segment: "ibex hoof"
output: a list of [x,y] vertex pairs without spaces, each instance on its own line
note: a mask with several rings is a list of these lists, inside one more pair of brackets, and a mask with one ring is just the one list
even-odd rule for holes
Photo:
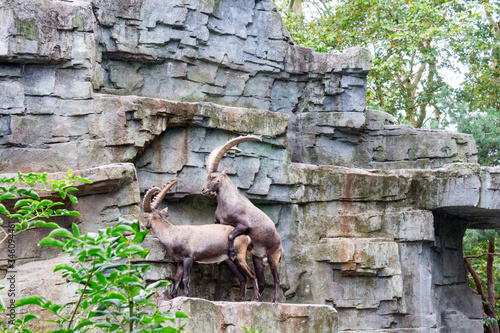
[[229,259],[232,261],[234,261],[235,257],[235,251],[229,251]]
[[239,297],[235,297],[234,302],[240,302],[244,299],[242,297],[238,296]]

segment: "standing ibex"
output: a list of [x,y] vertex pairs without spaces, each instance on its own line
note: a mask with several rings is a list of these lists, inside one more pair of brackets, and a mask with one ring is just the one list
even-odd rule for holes
[[198,225],[194,226],[186,225],[174,225],[165,219],[158,207],[168,191],[179,179],[175,179],[165,184],[163,190],[155,186],[146,193],[143,202],[144,215],[142,221],[143,227],[154,230],[155,234],[166,249],[173,261],[177,263],[177,268],[174,279],[173,290],[169,296],[170,300],[175,297],[182,276],[184,287],[183,296],[189,296],[189,284],[190,274],[193,262],[204,263],[218,263],[225,261],[233,273],[240,280],[240,296],[235,300],[243,300],[246,290],[246,276],[252,280],[254,291],[253,301],[257,301],[260,297],[255,274],[251,271],[246,262],[246,255],[251,239],[247,236],[238,237],[235,241],[236,257],[233,262],[229,260],[227,251],[229,244],[228,240],[229,234],[233,231],[233,227],[218,224]]
[[241,142],[250,141],[262,141],[256,136],[245,136],[233,139],[212,151],[207,160],[207,180],[201,192],[205,195],[215,194],[217,199],[217,208],[215,214],[216,221],[224,225],[234,226],[234,230],[229,235],[229,245],[228,252],[231,259],[235,257],[235,240],[238,235],[247,234],[252,240],[254,266],[261,294],[265,287],[265,279],[263,271],[263,259],[267,258],[275,282],[275,291],[273,302],[277,302],[279,298],[279,284],[278,265],[283,251],[280,237],[272,220],[263,212],[251,203],[249,199],[239,193],[236,187],[227,175],[227,170],[217,172],[219,163],[225,153]]

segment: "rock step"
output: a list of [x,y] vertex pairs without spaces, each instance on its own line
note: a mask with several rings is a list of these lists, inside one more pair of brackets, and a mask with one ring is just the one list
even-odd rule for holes
[[332,306],[311,304],[293,304],[258,302],[213,302],[198,298],[178,297],[169,301],[163,301],[160,305],[161,309],[173,312],[180,311],[187,313],[191,318],[187,320],[177,320],[177,327],[187,322],[185,329],[190,332],[210,332],[239,333],[243,331],[243,327],[248,329],[253,328],[257,331],[276,333],[280,332],[293,333],[305,332],[326,333],[338,332],[337,319],[337,312]]

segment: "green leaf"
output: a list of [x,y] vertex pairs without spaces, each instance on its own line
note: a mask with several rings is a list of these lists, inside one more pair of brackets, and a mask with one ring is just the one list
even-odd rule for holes
[[107,280],[105,276],[101,273],[97,272],[96,274],[95,272],[95,276],[96,276],[98,280],[103,286],[107,284]]
[[175,317],[178,318],[190,318],[189,315],[183,312],[179,311],[178,310],[175,314]]
[[27,323],[29,321],[33,319],[39,319],[40,317],[38,315],[34,314],[27,314],[23,319],[23,323]]
[[74,330],[77,331],[82,328],[86,326],[92,325],[94,324],[91,320],[87,319],[84,319],[84,321],[83,319],[81,323],[80,321],[80,324],[75,327]]
[[2,297],[0,297],[0,311],[2,311],[2,312],[6,310],[7,309],[4,302]]
[[35,200],[40,200],[40,198],[38,194],[31,189],[28,189],[24,194],[30,197]]
[[73,267],[67,264],[57,264],[55,267],[54,272],[56,272],[60,270],[66,270],[70,272],[75,273],[76,271],[77,270]]
[[75,216],[80,217],[83,215],[77,211],[69,211],[65,210],[61,215],[66,216]]
[[80,232],[79,228],[77,224],[73,223],[72,226],[73,233],[76,238],[79,238],[80,236]]
[[64,247],[64,243],[62,243],[62,242],[50,237],[46,237],[42,239],[39,244],[41,246],[53,246],[58,247],[62,249]]
[[15,194],[8,192],[0,196],[0,201],[2,201],[6,199],[12,198],[16,198],[17,196]]
[[132,243],[142,243],[147,234],[148,234],[149,230],[146,230],[142,231],[137,231],[135,236],[133,240],[132,239]]
[[4,205],[0,203],[0,214],[8,215],[10,214],[9,212]]
[[118,299],[106,299],[101,301],[104,302],[111,303],[115,308],[120,309],[124,306],[123,305],[122,302]]
[[60,229],[56,229],[50,232],[49,237],[59,236],[69,238],[74,238],[73,234],[69,231],[68,230],[63,228],[58,228]]
[[28,205],[34,202],[33,200],[29,199],[21,199],[23,200],[18,200],[15,205],[14,208],[18,208],[22,206]]
[[115,282],[118,284],[125,284],[133,282],[137,282],[139,281],[137,277],[127,276],[125,276],[120,278]]
[[53,203],[53,201],[45,199],[38,203],[37,205],[37,209],[39,209],[43,207],[58,205],[60,205],[63,203]]
[[147,301],[144,297],[140,296],[135,296],[133,299],[134,302],[137,303],[145,303]]
[[148,290],[156,288],[160,286],[167,286],[171,284],[171,282],[169,281],[160,280],[155,282],[151,284],[149,284],[146,288],[146,290]]
[[84,182],[88,184],[92,184],[93,182],[91,180],[81,177],[75,176],[75,181],[79,181]]
[[58,228],[61,227],[57,224],[53,222],[37,221],[35,221],[34,225],[37,227],[45,227]]
[[15,303],[16,307],[20,307],[26,305],[37,305],[41,306],[43,304],[47,302],[47,301],[44,297],[38,296],[29,296],[21,298]]
[[139,245],[133,244],[135,245],[131,245],[125,248],[124,248],[122,252],[130,253],[131,252],[144,253],[148,253],[150,252]]
[[154,329],[151,331],[156,333],[158,332],[167,333],[177,333],[180,331],[170,326],[166,326],[168,327],[163,327],[158,329]]
[[91,318],[103,316],[107,315],[111,312],[107,311],[91,311],[89,314],[89,318]]
[[78,200],[76,196],[69,194],[67,194],[69,199],[70,199],[70,201],[74,204],[78,203]]
[[72,187],[68,187],[70,188],[66,188],[65,191],[67,192],[74,191],[78,191],[78,188]]
[[111,292],[107,294],[103,299],[117,299],[121,300],[121,301],[126,303],[128,302],[125,296],[122,295],[114,292]]
[[130,232],[130,233],[134,232],[133,228],[129,226],[124,224],[119,224],[121,225],[117,225],[112,231],[112,235],[115,235],[119,233],[120,232]]

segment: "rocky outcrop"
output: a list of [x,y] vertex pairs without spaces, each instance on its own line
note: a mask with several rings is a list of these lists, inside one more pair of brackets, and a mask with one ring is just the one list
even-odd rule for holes
[[[251,133],[261,136],[264,141],[240,144],[241,152],[229,154],[220,162],[240,190],[272,218],[283,240],[285,254],[280,269],[282,283],[281,300],[286,303],[311,303],[335,307],[338,312],[338,327],[340,332],[428,332],[453,331],[458,325],[468,331],[482,330],[480,299],[469,291],[461,254],[461,239],[466,228],[500,228],[500,169],[476,166],[476,148],[472,136],[444,131],[422,130],[396,124],[394,118],[380,111],[366,110],[366,77],[370,68],[370,53],[360,47],[333,54],[320,54],[293,44],[271,0],[198,1],[188,0],[163,2],[152,0],[117,1],[91,0],[55,1],[0,0],[0,91],[0,172],[50,172],[60,178],[69,168],[94,181],[93,185],[79,185],[79,203],[72,208],[83,212],[83,218],[57,221],[65,227],[75,220],[85,232],[111,224],[118,215],[139,219],[140,194],[175,177],[182,178],[162,205],[168,205],[172,222],[194,224],[214,222],[215,200],[200,196],[206,176],[205,159],[214,148],[236,135]],[[192,296],[228,302],[238,290],[224,265],[196,265],[193,272]],[[152,235],[145,242],[152,251],[146,261],[152,264],[149,280],[172,277],[173,264]],[[33,231],[20,243],[18,265],[58,255],[35,247],[45,231]],[[227,304],[185,300],[182,306],[230,316],[241,311]],[[278,325],[309,325],[302,311]],[[287,312],[282,305],[272,308],[262,305],[270,319]],[[321,318],[335,325],[332,309]],[[245,317],[247,327],[260,322]],[[230,319],[224,323],[231,330],[235,324]],[[263,300],[272,299],[267,288]]]
[[[165,6],[154,0],[127,1],[116,4],[106,1],[50,1],[2,0],[0,17],[5,24],[0,31],[0,89],[0,152],[10,147],[8,154],[12,154],[13,148],[30,148],[30,154],[40,156],[44,153],[56,161],[66,158],[77,160],[79,156],[101,152],[108,161],[133,161],[136,149],[148,144],[148,136],[143,140],[137,140],[133,128],[125,128],[124,137],[106,138],[108,121],[126,126],[135,107],[129,104],[165,103],[162,99],[190,102],[214,102],[222,105],[263,109],[288,114],[290,118],[288,132],[290,155],[293,162],[381,169],[404,168],[435,168],[451,162],[475,162],[477,153],[472,138],[468,135],[416,130],[408,126],[395,126],[393,118],[381,112],[365,111],[366,97],[366,77],[371,65],[371,57],[367,49],[355,48],[334,54],[318,54],[309,49],[293,45],[273,3],[269,1],[174,1]],[[7,157],[14,162],[0,168],[7,171],[14,163],[20,167],[29,162],[17,156]],[[161,99],[149,101],[131,98],[131,94]],[[47,164],[48,171],[57,171],[60,163]],[[119,151],[118,158],[104,153],[110,150]],[[257,131],[261,124],[254,124],[251,132]],[[27,128],[41,135],[32,136]],[[90,167],[80,162],[79,168]],[[165,126],[155,125],[157,131]]]
[[[160,304],[160,309],[171,311],[180,310],[193,317],[187,323],[185,329],[191,332],[224,332],[231,333],[242,332],[242,328],[252,329],[264,332],[285,332],[290,333],[309,332],[328,333],[337,332],[337,313],[331,306],[325,305],[295,304],[282,304],[247,302],[215,302],[194,298],[179,297],[171,301],[165,301]],[[198,317],[199,312],[205,314],[202,318]],[[179,323],[178,326],[184,323]]]

